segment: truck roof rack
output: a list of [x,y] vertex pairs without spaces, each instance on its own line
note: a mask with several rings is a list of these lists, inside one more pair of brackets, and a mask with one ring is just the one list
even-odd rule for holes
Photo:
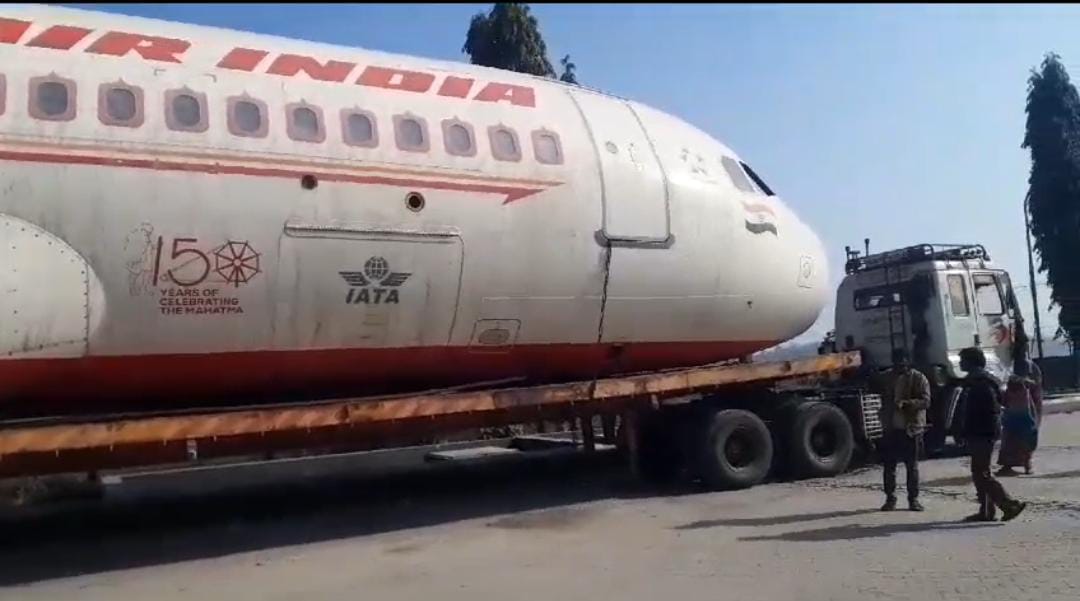
[[857,251],[848,251],[848,257],[845,266],[845,272],[849,274],[869,270],[928,261],[955,261],[975,259],[990,260],[989,254],[981,244],[930,244],[924,243],[890,251],[859,256]]

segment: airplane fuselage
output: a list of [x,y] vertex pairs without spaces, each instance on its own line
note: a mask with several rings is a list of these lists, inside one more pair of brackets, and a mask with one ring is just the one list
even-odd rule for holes
[[559,82],[498,70],[165,22],[56,8],[3,6],[0,17],[0,415],[77,413],[316,395],[359,394],[515,378],[543,381],[697,364],[743,356],[801,334],[814,322],[825,302],[827,269],[819,238],[727,147],[699,130],[657,109]]

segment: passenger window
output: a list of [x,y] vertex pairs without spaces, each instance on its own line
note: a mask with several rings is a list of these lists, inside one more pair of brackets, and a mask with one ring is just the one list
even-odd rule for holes
[[755,172],[744,162],[739,163],[745,172],[765,195],[770,196],[775,196],[773,192]]
[[425,152],[429,150],[429,144],[426,123],[423,119],[409,115],[399,115],[394,117],[395,127],[395,135],[398,148],[402,150],[417,152]]
[[318,107],[303,103],[291,104],[286,107],[288,136],[293,140],[307,142],[320,143],[325,140],[325,130],[323,125],[322,112]]
[[349,145],[363,147],[377,147],[378,137],[377,127],[374,115],[369,112],[356,109],[344,109],[342,113],[342,133],[344,142]]
[[261,101],[245,96],[228,98],[228,114],[227,119],[230,132],[234,135],[245,137],[254,137],[261,138],[266,136],[268,132],[268,117],[265,103]]
[[948,288],[952,311],[953,316],[968,316],[970,313],[965,280],[961,274],[947,275]]
[[166,92],[166,121],[168,128],[176,131],[203,132],[208,129],[207,102],[205,94],[198,93],[185,88],[180,90],[174,90]]
[[104,84],[99,87],[98,103],[99,107],[98,112],[99,120],[106,125],[129,127],[140,127],[143,122],[143,94],[141,89],[123,84]]
[[721,160],[722,165],[738,190],[751,193],[755,192],[755,188],[741,168],[739,163],[730,157],[724,156]]
[[534,154],[538,162],[545,164],[562,164],[563,159],[560,142],[556,133],[545,130],[537,130],[532,133],[532,137],[534,149]]
[[447,120],[442,123],[445,147],[448,154],[459,156],[475,156],[476,152],[473,130],[469,124],[456,120]]
[[492,153],[495,159],[502,161],[521,161],[521,152],[516,133],[510,128],[503,126],[495,126],[488,129]]
[[985,274],[972,275],[973,284],[976,296],[978,309],[981,314],[990,316],[995,315],[1000,315],[1004,312],[1002,299],[1000,293],[996,280],[993,276]]
[[31,79],[30,84],[31,95],[29,106],[29,112],[35,118],[43,120],[62,121],[68,121],[74,119],[76,112],[75,104],[76,98],[76,89],[74,81],[53,77],[37,77]]

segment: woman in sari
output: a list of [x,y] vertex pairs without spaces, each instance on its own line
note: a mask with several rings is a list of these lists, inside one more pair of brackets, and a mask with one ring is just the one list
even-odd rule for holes
[[1033,472],[1031,458],[1037,444],[1038,429],[1040,413],[1036,408],[1036,404],[1032,397],[1031,390],[1034,382],[1024,375],[1016,374],[1010,377],[1003,400],[1005,405],[1002,417],[1002,440],[998,463],[1003,467],[997,472],[997,476],[1010,476],[1018,474],[1013,468],[1023,467],[1028,475]]

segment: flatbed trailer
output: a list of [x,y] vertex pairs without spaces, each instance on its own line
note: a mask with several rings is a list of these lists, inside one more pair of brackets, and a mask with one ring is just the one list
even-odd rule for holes
[[325,400],[277,405],[244,406],[184,412],[42,419],[0,422],[0,477],[6,478],[148,466],[173,466],[233,457],[267,456],[279,452],[335,453],[413,444],[421,438],[455,431],[549,420],[582,420],[584,443],[592,447],[594,416],[621,416],[619,439],[634,468],[649,476],[669,475],[687,466],[714,487],[742,487],[756,484],[775,466],[774,446],[793,457],[801,475],[821,475],[846,469],[854,443],[871,443],[880,433],[877,397],[849,384],[861,361],[858,352],[829,354],[792,361],[721,364],[550,385],[489,387],[477,390],[445,390],[397,396]]

